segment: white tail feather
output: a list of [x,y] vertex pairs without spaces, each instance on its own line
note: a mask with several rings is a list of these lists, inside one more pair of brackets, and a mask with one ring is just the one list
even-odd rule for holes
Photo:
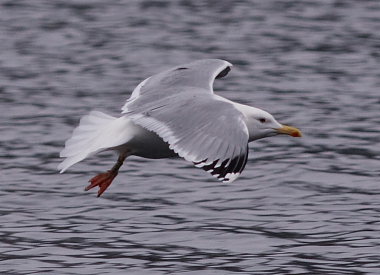
[[61,152],[59,156],[67,158],[57,166],[61,173],[62,173],[74,164],[94,154],[123,144],[129,141],[133,136],[133,132],[128,129],[131,122],[128,118],[124,117],[116,118],[98,111],[92,111],[87,115],[82,117],[79,125],[73,132],[72,136],[65,142],[65,147]]

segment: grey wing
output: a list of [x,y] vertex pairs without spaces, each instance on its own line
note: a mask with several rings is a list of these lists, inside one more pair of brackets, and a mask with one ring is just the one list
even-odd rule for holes
[[248,151],[248,130],[243,116],[231,103],[217,99],[216,95],[183,89],[179,94],[169,100],[162,98],[149,103],[141,103],[137,100],[130,105],[126,114],[132,121],[141,126],[156,133],[165,141],[169,143],[169,147],[179,155],[187,160],[192,162],[197,166],[207,171],[220,180],[226,182],[230,182],[236,179],[240,174],[244,168],[247,161]]
[[150,77],[141,82],[134,90],[131,96],[121,110],[124,112],[128,111],[129,104],[139,98],[140,102],[145,100],[150,102],[165,97],[170,97],[178,93],[183,87],[196,88],[194,89],[188,89],[187,92],[196,91],[200,91],[213,94],[213,83],[216,78],[224,77],[231,70],[232,64],[224,60],[216,59],[202,59],[204,60],[199,60],[172,68],[168,70]]

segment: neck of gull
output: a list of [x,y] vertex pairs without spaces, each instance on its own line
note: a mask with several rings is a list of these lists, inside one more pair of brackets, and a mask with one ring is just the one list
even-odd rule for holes
[[239,111],[244,115],[244,121],[247,127],[249,134],[249,142],[250,142],[257,139],[265,137],[265,135],[261,136],[263,137],[257,135],[257,131],[255,131],[255,129],[254,125],[257,124],[256,118],[263,114],[267,114],[267,112],[258,108],[253,107],[243,104],[238,103],[219,96],[218,96],[220,99],[231,104]]

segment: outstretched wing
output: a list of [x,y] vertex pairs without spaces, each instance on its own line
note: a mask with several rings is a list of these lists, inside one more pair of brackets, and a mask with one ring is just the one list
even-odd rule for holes
[[124,112],[128,111],[128,106],[138,98],[140,103],[144,103],[146,101],[153,101],[165,97],[169,97],[178,93],[178,89],[182,89],[184,87],[191,87],[207,93],[213,93],[213,83],[216,78],[220,78],[226,76],[231,69],[232,64],[226,61],[218,59],[203,59],[176,67],[150,77],[141,82],[134,90],[131,96],[121,110]]
[[153,76],[138,86],[139,90],[123,108],[123,113],[135,123],[158,134],[161,138],[169,144],[170,148],[180,156],[193,163],[197,166],[207,171],[220,180],[227,182],[232,181],[238,177],[244,168],[247,161],[248,149],[248,131],[243,114],[239,111],[227,100],[213,94],[212,83],[218,75],[227,73],[227,68],[231,66],[228,62],[220,60],[203,60],[180,66],[163,73]]

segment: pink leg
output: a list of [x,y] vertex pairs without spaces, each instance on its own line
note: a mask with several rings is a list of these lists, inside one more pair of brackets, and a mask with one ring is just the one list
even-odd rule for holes
[[120,155],[118,159],[116,164],[112,167],[112,169],[104,173],[101,173],[94,177],[89,180],[90,184],[85,188],[85,192],[97,186],[99,187],[98,193],[97,197],[100,197],[111,184],[114,179],[118,174],[118,172],[124,161],[126,157],[126,155],[122,154],[124,155]]

